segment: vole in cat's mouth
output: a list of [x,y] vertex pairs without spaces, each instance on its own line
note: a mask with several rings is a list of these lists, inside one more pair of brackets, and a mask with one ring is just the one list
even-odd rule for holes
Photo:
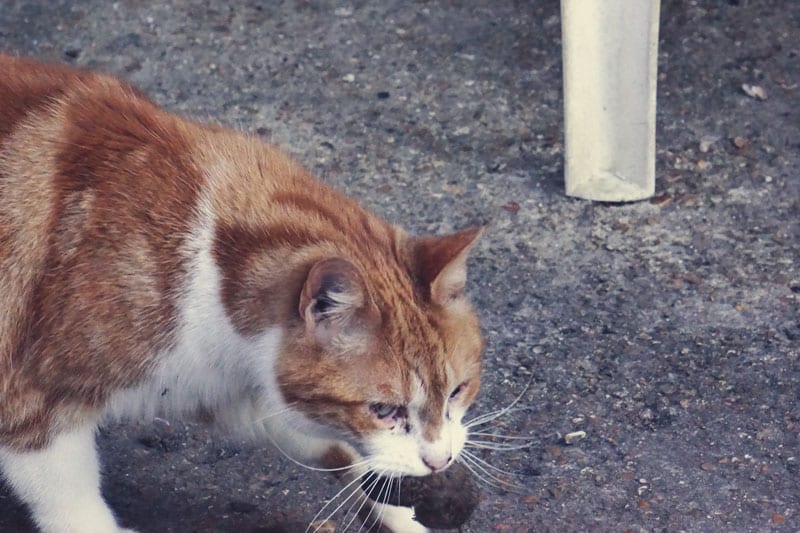
[[427,527],[438,529],[457,529],[467,521],[479,503],[479,490],[470,472],[464,465],[458,463],[445,470],[422,477],[404,477],[400,479],[389,479],[370,472],[362,477],[361,487],[370,499],[413,508],[415,520]]
[[[28,504],[37,527],[46,532],[113,532],[122,530],[101,497],[94,429],[107,419],[162,416],[169,419],[205,412],[225,431],[271,441],[297,462],[323,464],[357,481],[367,470],[419,477],[446,469],[461,453],[468,434],[460,421],[479,390],[482,341],[477,317],[464,294],[468,254],[482,232],[470,229],[442,237],[415,237],[373,215],[350,198],[327,187],[276,148],[251,136],[185,120],[163,111],[132,86],[102,74],[0,55],[0,328],[0,469],[17,495]],[[408,508],[374,503],[385,526],[396,532],[425,531]]]

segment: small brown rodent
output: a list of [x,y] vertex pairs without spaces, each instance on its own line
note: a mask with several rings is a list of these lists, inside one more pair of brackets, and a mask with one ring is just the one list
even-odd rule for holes
[[437,529],[457,529],[467,521],[479,503],[479,490],[469,470],[458,462],[442,472],[420,477],[409,476],[398,479],[381,478],[373,473],[366,474],[361,484],[362,488],[371,499],[378,499],[388,504],[414,508],[415,520],[426,527]]

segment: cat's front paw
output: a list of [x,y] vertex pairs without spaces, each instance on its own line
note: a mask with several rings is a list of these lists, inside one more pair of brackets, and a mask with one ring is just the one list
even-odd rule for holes
[[428,533],[430,530],[418,522],[414,518],[414,512],[412,508],[406,507],[400,507],[383,504],[375,504],[374,512],[380,519],[382,530],[387,530],[393,533]]

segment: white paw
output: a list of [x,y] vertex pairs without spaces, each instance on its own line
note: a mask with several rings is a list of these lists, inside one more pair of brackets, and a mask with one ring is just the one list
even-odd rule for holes
[[414,514],[412,508],[394,506],[383,504],[377,504],[374,512],[381,518],[381,523],[395,533],[427,533],[429,530],[418,522],[413,518]]
[[120,528],[118,531],[118,533],[138,533],[138,531],[133,529],[127,528]]

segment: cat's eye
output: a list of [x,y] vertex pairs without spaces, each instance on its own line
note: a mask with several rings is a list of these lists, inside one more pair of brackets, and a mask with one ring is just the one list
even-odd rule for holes
[[460,384],[451,392],[450,397],[448,398],[452,400],[456,398],[466,386],[468,382],[464,382]]
[[382,403],[374,403],[369,406],[372,413],[382,420],[394,415],[398,412],[398,406]]

